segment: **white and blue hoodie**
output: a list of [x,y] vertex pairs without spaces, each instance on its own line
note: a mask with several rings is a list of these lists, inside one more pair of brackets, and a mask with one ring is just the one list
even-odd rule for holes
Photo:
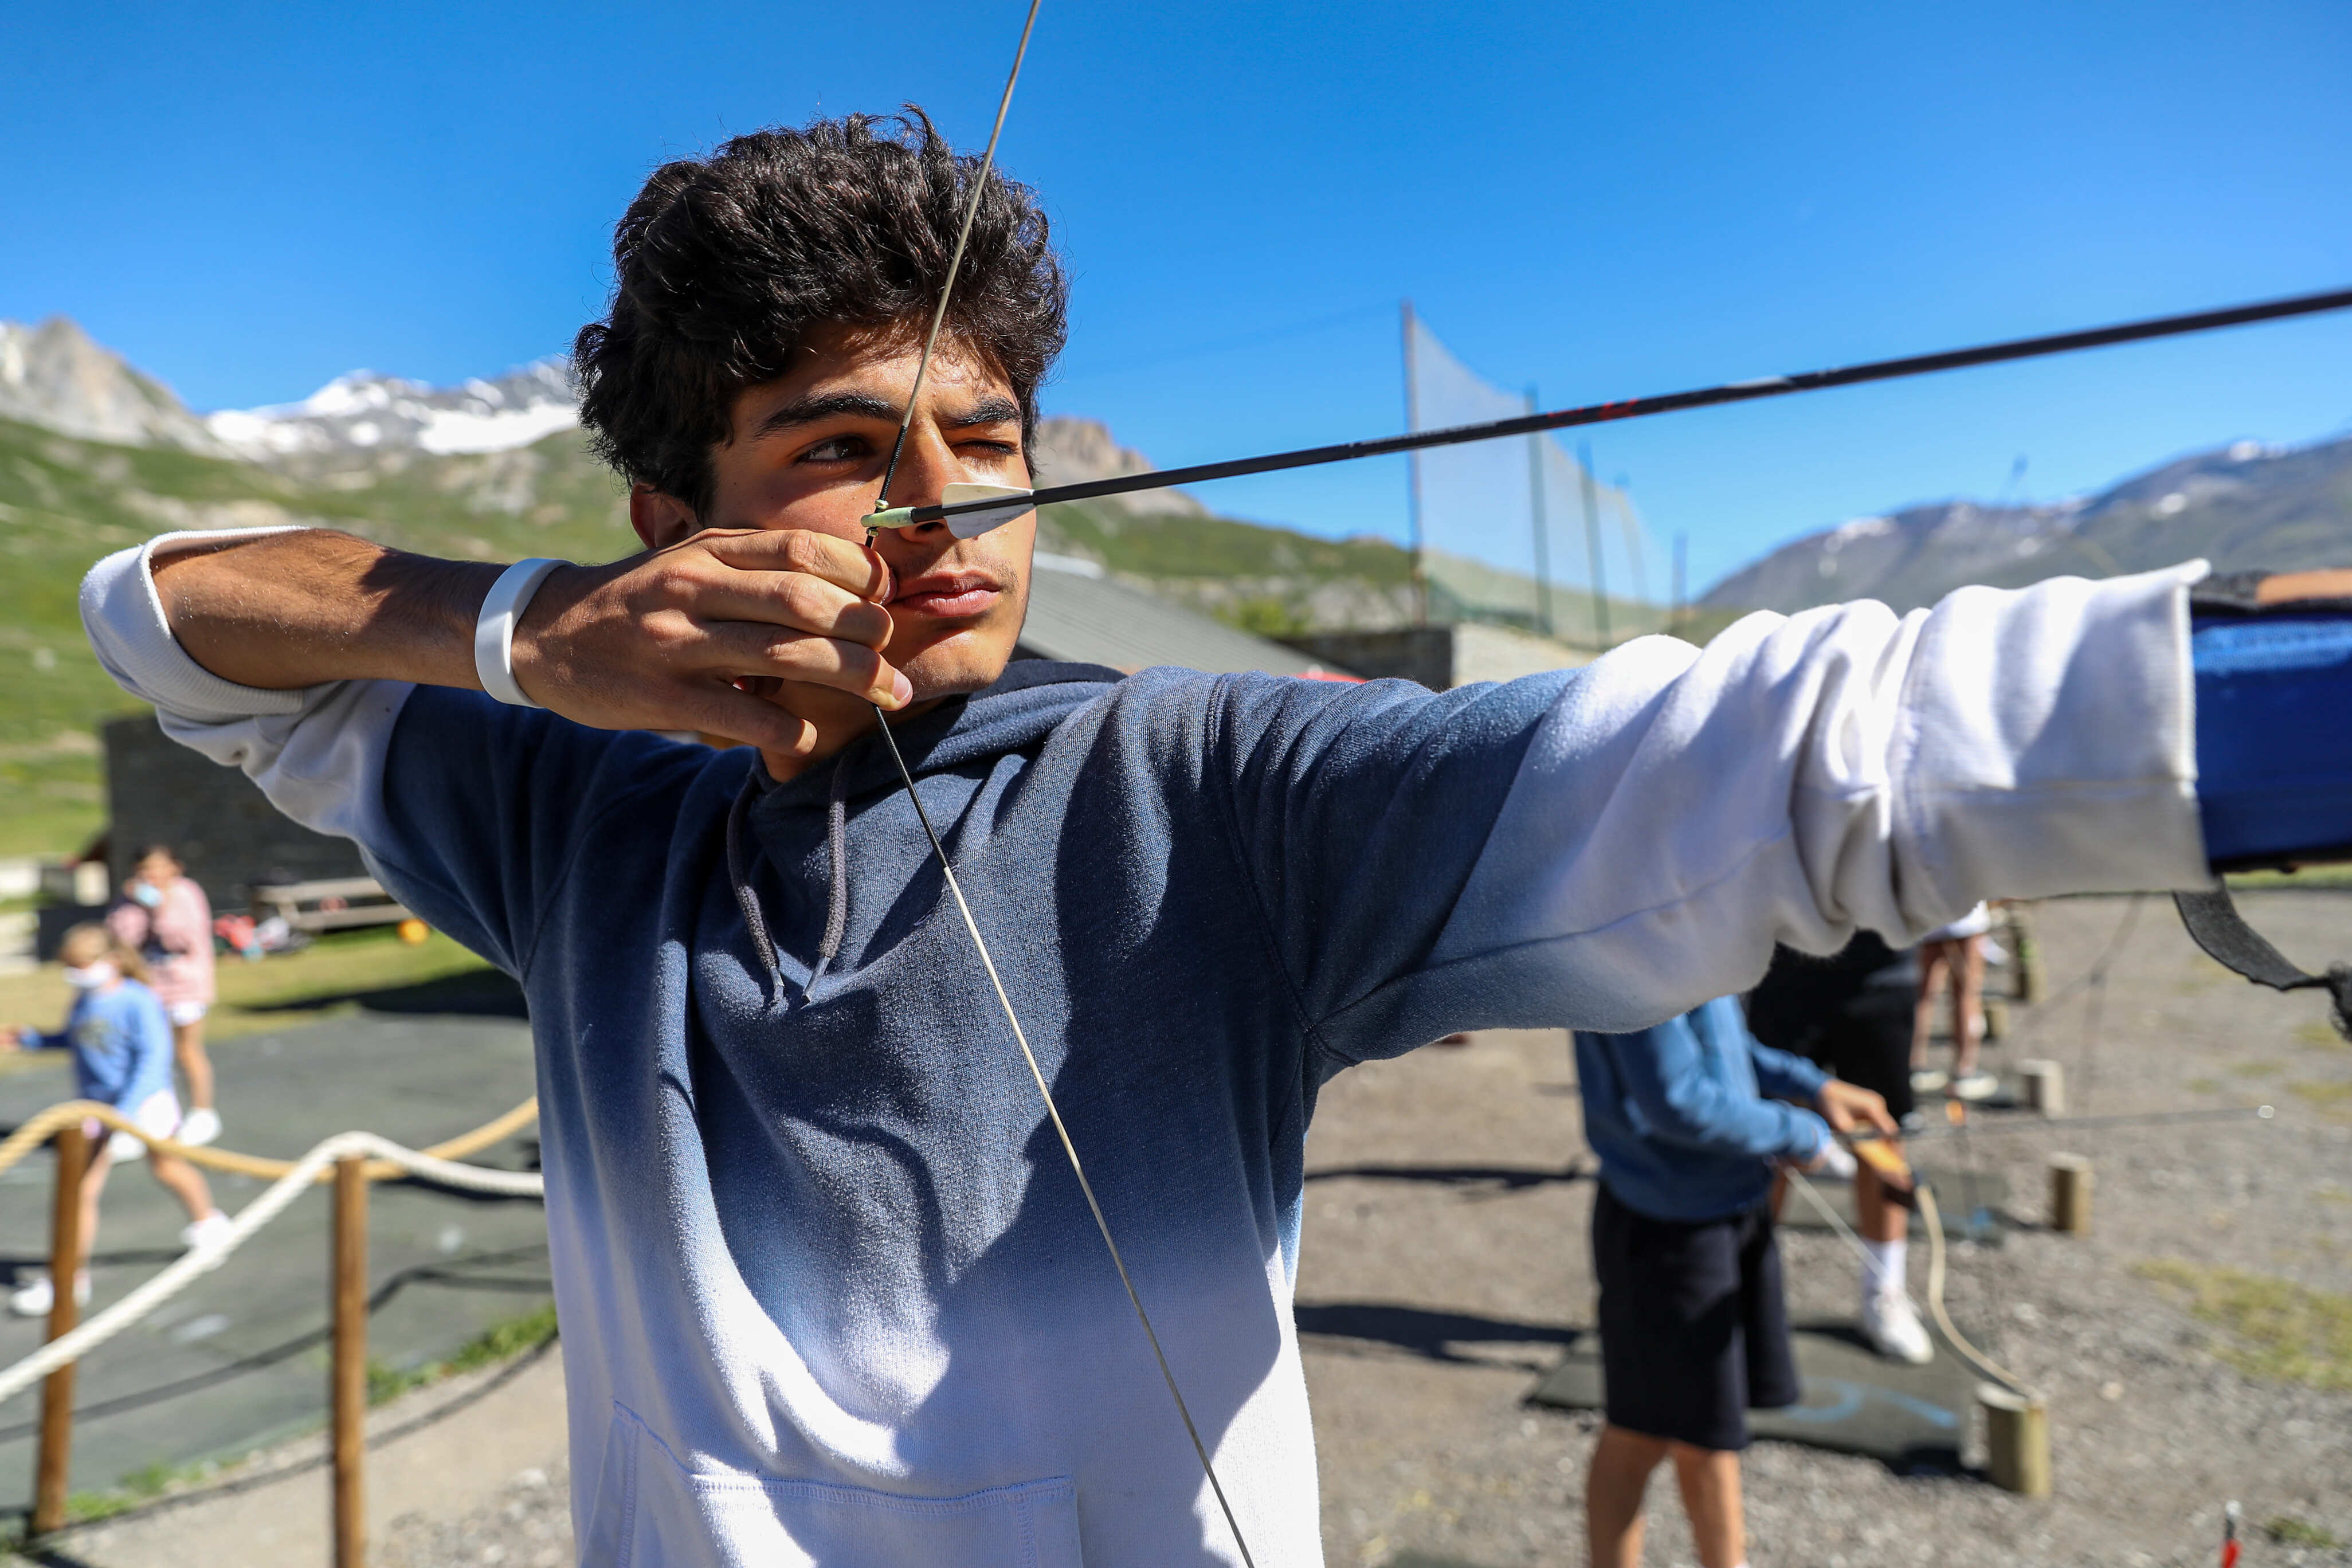
[[[2009,593],[1970,590],[1906,617],[1872,604],[1744,620],[1701,649],[1650,637],[1579,670],[1456,690],[1031,664],[897,731],[1260,1565],[1318,1563],[1317,1473],[1292,1310],[1306,1136],[1320,1087],[1341,1069],[1460,1030],[1514,1025],[1633,1031],[1757,981],[1777,940],[1819,952],[1864,925],[1905,941],[1990,897],[2202,885],[2185,592],[2197,569]],[[276,693],[215,679],[173,643],[139,549],[103,561],[84,585],[85,619],[104,664],[180,741],[247,771],[297,821],[354,839],[395,896],[524,983],[537,1043],[550,1230],[568,1382],[577,1535],[590,1563],[1139,1568],[1239,1561],[889,761],[867,742],[792,783],[766,786],[754,754],[593,730],[466,691],[362,681]]]

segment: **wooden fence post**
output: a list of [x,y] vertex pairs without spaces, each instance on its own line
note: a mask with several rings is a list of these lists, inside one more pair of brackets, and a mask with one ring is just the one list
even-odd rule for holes
[[363,1156],[339,1159],[335,1167],[332,1279],[332,1357],[331,1378],[333,1539],[335,1568],[364,1568],[365,1552],[363,1423],[367,1406],[367,1224],[368,1182]]
[[[79,1121],[55,1134],[56,1165],[49,1268],[53,1292],[47,1338],[52,1342],[73,1330],[79,1321],[77,1282],[83,1261],[84,1239],[80,1233],[81,1195],[90,1153],[90,1140]],[[34,1508],[28,1533],[36,1537],[60,1529],[67,1521],[76,1364],[69,1362],[45,1379],[41,1409]]]

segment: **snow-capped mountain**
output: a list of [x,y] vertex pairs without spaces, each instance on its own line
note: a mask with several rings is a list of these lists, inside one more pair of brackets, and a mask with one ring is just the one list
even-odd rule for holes
[[204,424],[219,442],[238,454],[260,461],[407,450],[441,455],[498,451],[522,447],[576,425],[576,396],[564,358],[551,357],[490,380],[474,378],[456,387],[437,388],[363,370],[338,377],[299,403],[210,414]]

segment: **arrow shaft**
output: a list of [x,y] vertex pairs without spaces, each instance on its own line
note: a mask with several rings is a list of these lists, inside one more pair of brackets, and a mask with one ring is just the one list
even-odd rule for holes
[[[2341,289],[2037,337],[1522,416],[1496,421],[1039,489],[1031,496],[1034,504],[1079,500],[1549,431],[2175,336],[2352,308],[2352,289]],[[910,521],[922,524],[981,510],[988,503],[970,502],[958,505],[929,504],[911,509]]]

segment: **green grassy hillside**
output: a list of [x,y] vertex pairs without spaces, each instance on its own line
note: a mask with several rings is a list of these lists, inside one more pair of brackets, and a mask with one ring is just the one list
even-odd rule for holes
[[587,560],[613,559],[632,546],[618,487],[573,435],[558,435],[520,451],[411,461],[305,483],[250,464],[163,449],[112,447],[0,419],[0,856],[57,853],[78,847],[101,827],[104,815],[95,724],[135,707],[97,667],[81,633],[75,599],[87,567],[106,552],[170,529],[310,522],[343,528],[404,547],[496,560],[539,552]]

